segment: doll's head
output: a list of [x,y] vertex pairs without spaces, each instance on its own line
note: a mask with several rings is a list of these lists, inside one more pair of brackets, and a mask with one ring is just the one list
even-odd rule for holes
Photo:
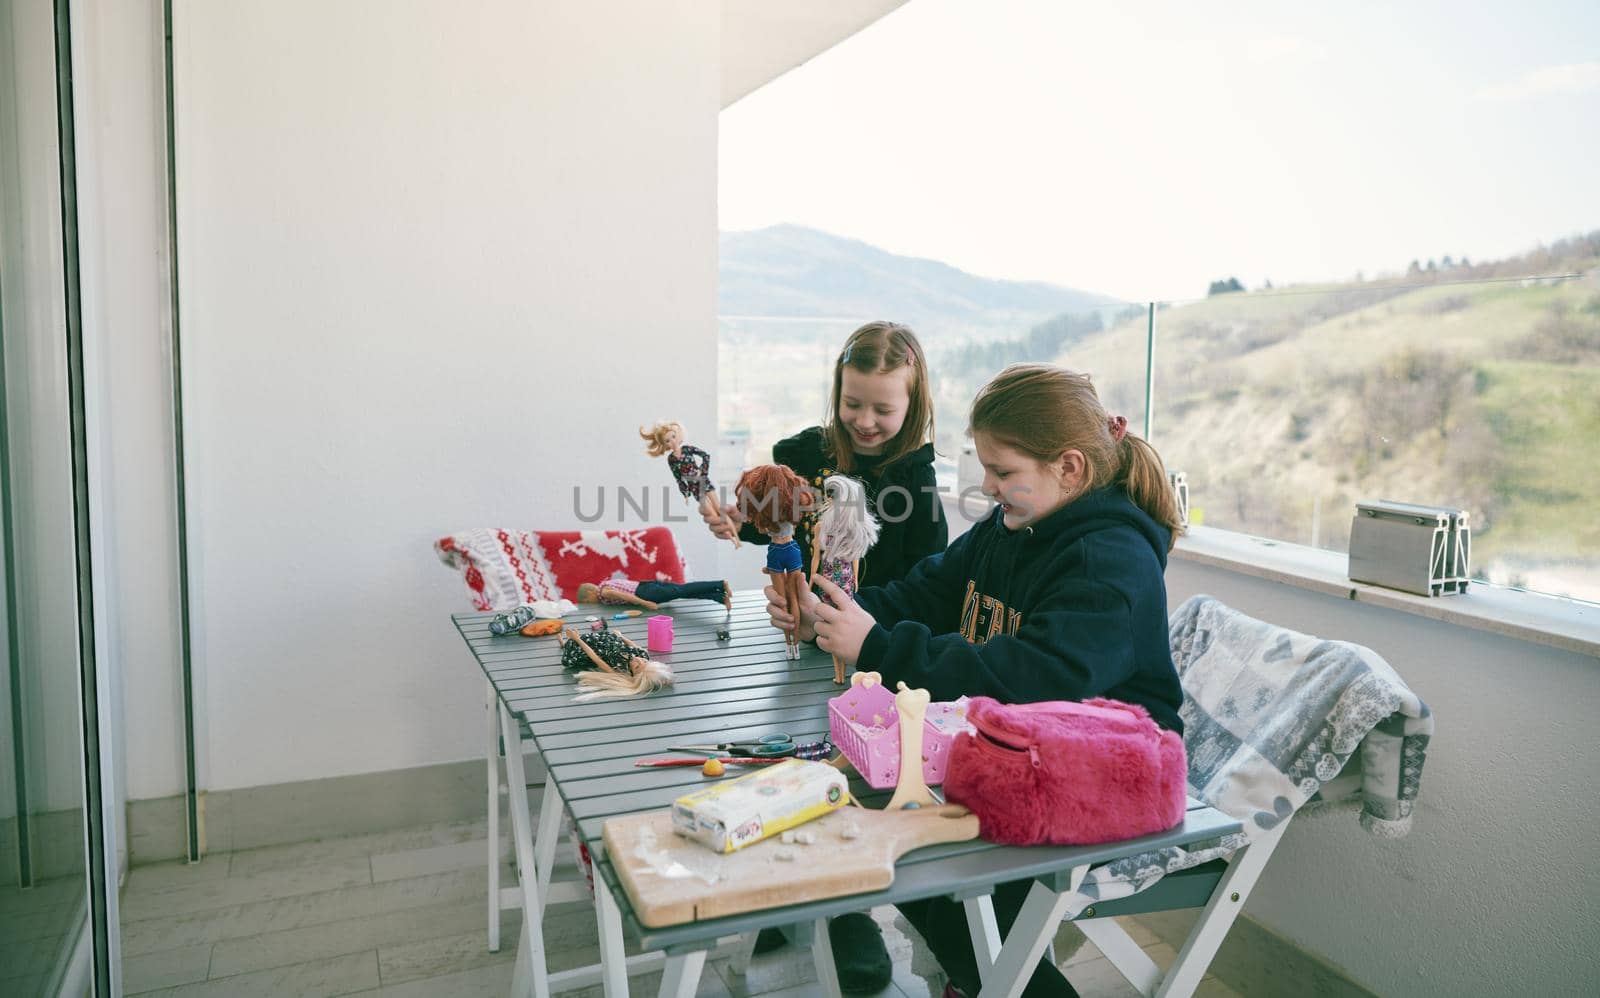
[[1089,376],[1049,364],[1018,364],[1007,367],[978,392],[971,409],[968,429],[985,470],[982,490],[1000,503],[1007,527],[1020,529],[1096,489],[1116,484],[1174,539],[1183,529],[1176,500],[1161,458],[1151,445],[1127,431],[1126,418],[1110,415],[1103,406]]
[[594,583],[583,583],[579,585],[576,595],[579,603],[593,603],[599,601],[599,587]]
[[647,453],[653,457],[663,456],[682,444],[683,440],[683,428],[679,423],[672,421],[657,422],[650,429],[640,428],[640,435],[647,443]]
[[816,535],[827,557],[847,561],[855,561],[863,557],[877,540],[879,525],[870,508],[864,485],[858,480],[844,475],[832,475],[824,480],[825,505],[819,515]]
[[807,482],[786,465],[770,464],[753,467],[743,473],[736,487],[737,508],[741,517],[767,536],[778,535],[782,524],[794,525],[815,506],[815,498]]
[[854,469],[857,456],[882,456],[884,466],[904,458],[933,439],[934,413],[925,355],[919,341],[907,326],[882,320],[864,324],[849,336],[836,362],[824,427],[829,452],[838,470],[848,472]]

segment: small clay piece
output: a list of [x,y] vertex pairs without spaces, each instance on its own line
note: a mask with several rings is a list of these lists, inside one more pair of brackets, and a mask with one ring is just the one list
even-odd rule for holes
[[718,758],[708,758],[702,766],[703,775],[710,777],[719,777],[724,775],[725,769],[723,764]]
[[781,849],[775,854],[775,858],[781,861],[786,861],[790,862],[794,861],[796,855],[794,851],[789,849]]
[[905,803],[902,809],[907,810],[914,810],[919,809],[923,806],[917,801],[913,800]]
[[843,840],[850,841],[859,838],[861,833],[859,827],[852,823],[845,826],[841,829],[840,835]]
[[795,833],[795,841],[802,845],[809,845],[814,844],[816,840],[816,834],[812,831],[807,830]]
[[532,637],[552,635],[561,632],[564,628],[564,621],[557,619],[544,619],[533,621],[520,629],[520,633],[525,636]]
[[797,837],[796,833],[792,830],[788,830],[781,833],[780,838],[781,843],[787,845],[794,844]]

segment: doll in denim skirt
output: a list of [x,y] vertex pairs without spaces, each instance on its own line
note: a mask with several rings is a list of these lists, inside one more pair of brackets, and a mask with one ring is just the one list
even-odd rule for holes
[[[795,524],[815,507],[815,498],[808,483],[785,465],[761,465],[748,470],[741,476],[736,490],[740,519],[751,524],[769,539],[765,571],[772,577],[774,586],[791,606],[798,610],[805,577],[802,553],[794,538]],[[787,656],[791,659],[799,659],[798,638],[793,628],[785,631]]]

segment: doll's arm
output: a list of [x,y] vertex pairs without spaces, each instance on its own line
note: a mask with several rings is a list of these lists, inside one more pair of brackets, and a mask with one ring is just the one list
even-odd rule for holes
[[652,611],[659,610],[659,604],[640,597],[635,593],[631,593],[617,590],[611,590],[612,594],[625,602],[633,604]]

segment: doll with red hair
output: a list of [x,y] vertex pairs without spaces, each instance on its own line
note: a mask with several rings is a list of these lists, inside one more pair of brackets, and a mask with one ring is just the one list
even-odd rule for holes
[[[736,489],[738,513],[742,521],[749,523],[769,539],[765,572],[772,577],[774,587],[784,598],[791,611],[791,619],[796,620],[802,592],[806,589],[802,552],[794,537],[795,525],[815,507],[815,498],[808,483],[787,466],[770,464],[753,467],[741,476]],[[799,659],[798,637],[795,626],[785,629],[787,654],[790,659]]]

